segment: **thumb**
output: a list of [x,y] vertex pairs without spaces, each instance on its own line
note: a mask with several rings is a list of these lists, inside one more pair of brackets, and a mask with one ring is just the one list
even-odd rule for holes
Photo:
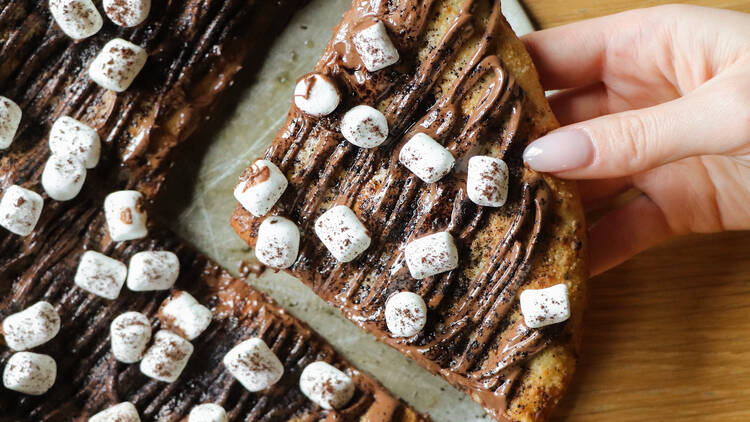
[[750,139],[750,101],[735,94],[722,94],[715,92],[695,93],[652,107],[604,116],[559,129],[529,144],[523,154],[524,161],[534,170],[555,173],[560,177],[583,179],[627,176],[687,157],[698,155],[735,153],[749,149]]

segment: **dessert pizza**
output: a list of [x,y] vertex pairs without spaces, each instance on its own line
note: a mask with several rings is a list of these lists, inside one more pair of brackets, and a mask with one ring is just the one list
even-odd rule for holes
[[317,334],[242,279],[234,278],[160,226],[158,194],[180,145],[190,145],[190,137],[223,94],[246,61],[265,47],[246,42],[260,34],[272,38],[301,3],[297,1],[211,0],[166,1],[130,0],[51,0],[47,2],[12,0],[0,4],[0,289],[0,367],[3,384],[0,388],[0,421],[261,421],[341,419],[375,421],[413,421],[426,420],[366,375],[351,366]]
[[264,264],[290,272],[357,324],[470,395],[498,420],[519,421],[545,420],[572,378],[585,292],[585,231],[579,198],[572,184],[524,168],[521,152],[530,141],[557,127],[529,57],[503,18],[498,0],[353,1],[312,72],[300,78],[293,93],[293,106],[286,121],[268,150],[243,173],[234,193],[238,203],[231,223]]

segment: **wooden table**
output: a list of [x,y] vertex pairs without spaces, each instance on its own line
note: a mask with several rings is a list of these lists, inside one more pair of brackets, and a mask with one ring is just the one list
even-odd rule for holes
[[[639,255],[629,262],[590,281],[589,307],[585,318],[584,339],[578,372],[571,390],[562,404],[556,421],[750,421],[750,232],[696,236],[679,239]],[[537,27],[544,28],[633,8],[657,5],[664,2],[643,0],[523,0]],[[732,9],[750,13],[750,0],[702,0],[689,3]]]
[[[546,28],[576,21],[615,13],[631,9],[655,6],[674,2],[659,0],[520,0],[537,28]],[[750,13],[750,0],[694,0],[680,2],[682,3],[730,9]]]

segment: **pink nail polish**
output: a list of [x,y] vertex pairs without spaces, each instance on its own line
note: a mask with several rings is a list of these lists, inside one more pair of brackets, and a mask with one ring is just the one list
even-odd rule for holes
[[528,145],[523,154],[524,162],[534,170],[542,172],[561,172],[581,168],[591,163],[594,156],[594,146],[587,132],[581,129],[564,129],[547,134]]

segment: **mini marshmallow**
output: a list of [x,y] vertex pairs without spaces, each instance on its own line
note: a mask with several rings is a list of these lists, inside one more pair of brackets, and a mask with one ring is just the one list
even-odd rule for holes
[[128,272],[127,285],[130,290],[137,291],[144,291],[167,290],[173,286],[178,277],[180,265],[177,255],[169,251],[146,251],[137,253],[130,258]]
[[129,402],[123,402],[108,408],[96,414],[87,420],[90,422],[140,422],[140,418],[137,410],[133,404]]
[[127,267],[122,262],[95,251],[86,251],[82,256],[74,278],[74,283],[79,287],[98,296],[111,300],[117,299],[127,276]]
[[359,105],[348,111],[343,117],[341,123],[341,131],[345,139],[357,146],[364,148],[372,148],[381,145],[386,139],[389,132],[388,123],[384,115],[378,110],[372,107],[365,105]]
[[340,100],[340,95],[336,87],[328,77],[318,74],[308,74],[299,79],[295,87],[294,96],[294,104],[303,112],[312,116],[318,117],[327,115],[331,113],[338,107]]
[[75,198],[82,188],[86,177],[86,170],[83,164],[78,158],[70,156],[60,156],[53,153],[47,161],[44,168],[41,179],[41,183],[46,193],[53,199],[59,201],[66,201]]
[[257,217],[261,217],[268,213],[285,191],[288,185],[286,177],[276,165],[270,161],[259,159],[254,162],[252,166],[245,170],[241,177],[239,182],[234,191],[234,195],[238,202],[249,212]]
[[10,357],[7,362],[3,374],[3,384],[8,389],[30,395],[41,395],[47,392],[55,383],[57,369],[55,360],[48,355],[29,352],[17,352]]
[[282,376],[284,372],[283,364],[262,339],[258,338],[250,338],[237,345],[226,354],[223,359],[223,363],[234,377],[250,392],[258,392],[276,383]]
[[338,261],[345,262],[349,262],[353,260],[366,250],[370,245],[371,239],[366,228],[351,209],[343,205],[338,205],[330,209],[321,215],[315,222],[315,233],[320,239],[329,251]]
[[148,232],[147,227],[147,215],[145,210],[143,197],[141,193],[131,190],[124,190],[111,193],[105,198],[104,205],[105,215],[110,235],[113,241],[124,241],[142,238],[146,236]]
[[159,330],[154,337],[154,343],[146,352],[140,364],[140,370],[144,375],[157,380],[170,383],[176,381],[184,369],[194,349],[191,343],[180,336],[170,331],[164,330]]
[[427,307],[422,297],[414,293],[403,291],[392,296],[386,301],[385,312],[385,318],[388,329],[394,337],[411,337],[421,332],[426,323],[427,315]]
[[375,72],[394,64],[399,61],[399,53],[388,35],[387,30],[382,21],[377,21],[376,23],[366,28],[355,34],[352,38],[355,48],[368,71]]
[[100,14],[91,0],[49,0],[49,6],[50,12],[62,31],[68,36],[76,40],[84,39],[95,34],[102,28],[103,20]]
[[14,102],[6,97],[0,96],[0,150],[6,149],[11,145],[13,141],[22,117],[22,112],[19,106]]
[[95,82],[102,87],[117,92],[122,92],[126,90],[137,76],[145,64],[148,56],[146,51],[141,47],[130,42],[119,38],[115,38],[107,43],[98,54],[91,64],[89,70],[89,77]]
[[57,312],[52,305],[44,301],[40,301],[20,312],[10,315],[3,321],[2,326],[6,343],[11,350],[20,351],[27,350],[46,343],[57,335],[60,329],[61,320]]
[[228,422],[228,418],[224,408],[214,403],[206,403],[194,407],[189,413],[188,422]]
[[502,160],[493,157],[485,156],[473,156],[468,162],[467,187],[467,195],[473,202],[481,206],[500,207],[506,202],[508,194],[508,185],[509,173],[507,164]]
[[35,192],[16,185],[12,185],[6,189],[0,202],[0,226],[15,234],[22,236],[27,236],[32,233],[41,215],[43,204],[43,200],[41,196]]
[[110,326],[110,331],[111,347],[112,353],[116,360],[125,363],[134,363],[141,360],[152,335],[152,330],[150,322],[146,316],[138,312],[131,311],[123,313],[114,319]]
[[166,302],[160,310],[159,315],[162,320],[164,325],[183,335],[189,340],[193,340],[197,337],[209,326],[212,319],[212,314],[210,310],[201,304],[191,295],[184,291],[176,291]]
[[290,220],[282,217],[275,216],[265,219],[259,228],[255,250],[256,256],[260,262],[274,268],[287,268],[294,264],[298,255],[300,239],[300,233],[298,227]]
[[299,385],[303,394],[316,404],[325,409],[339,409],[345,406],[352,398],[355,390],[352,378],[328,363],[322,361],[318,361],[307,365],[300,376]]
[[99,161],[101,153],[101,145],[100,138],[96,130],[85,124],[68,116],[62,116],[55,121],[50,131],[49,140],[49,145],[50,149],[54,155],[75,157],[82,161],[87,170],[96,167]]
[[413,278],[418,279],[422,279],[457,268],[458,264],[458,252],[453,237],[447,232],[440,232],[411,241],[406,245],[405,252],[406,263]]
[[137,26],[146,20],[150,11],[151,5],[151,0],[103,0],[102,5],[107,16],[116,24],[120,26],[127,27]]
[[538,328],[566,321],[570,316],[568,289],[566,285],[561,283],[548,288],[534,290],[530,289],[524,290],[520,295],[520,308],[526,325],[531,328]]
[[437,181],[449,173],[456,161],[449,151],[429,136],[423,133],[417,133],[403,146],[399,154],[399,161],[413,173],[426,183],[432,183]]

